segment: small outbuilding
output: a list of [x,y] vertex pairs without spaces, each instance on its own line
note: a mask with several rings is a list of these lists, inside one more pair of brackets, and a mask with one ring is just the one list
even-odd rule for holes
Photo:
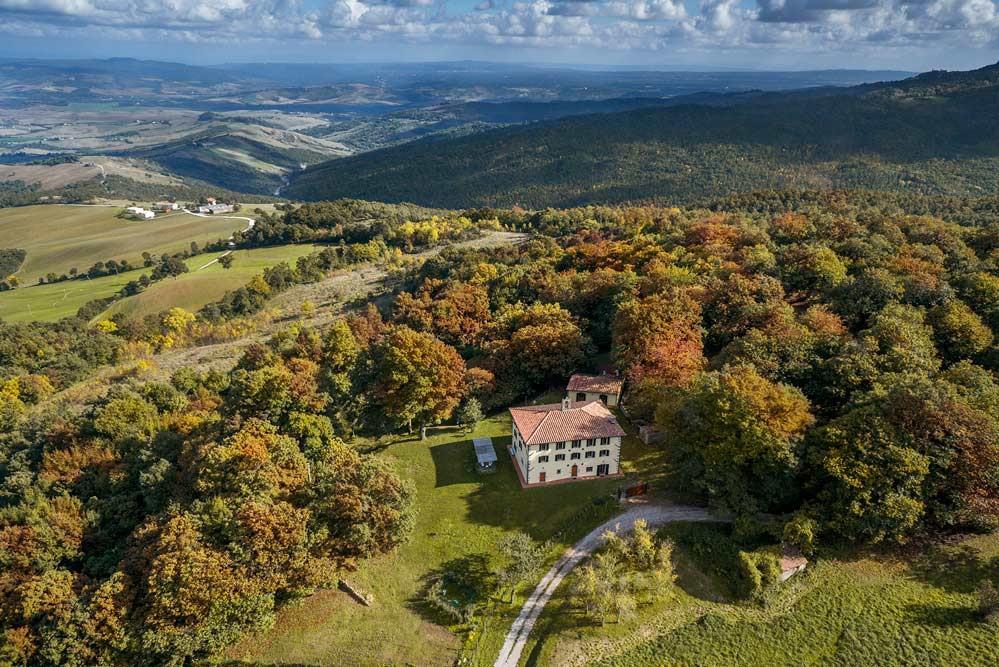
[[794,547],[785,545],[781,551],[780,566],[781,570],[780,581],[784,582],[807,568],[808,560],[800,550]]
[[571,376],[566,386],[566,396],[572,401],[580,403],[598,400],[605,405],[613,407],[618,405],[623,385],[623,380],[620,376],[610,374],[592,375],[581,374],[577,373]]
[[480,473],[491,473],[496,471],[497,456],[491,438],[485,437],[473,438],[473,444],[477,462],[477,471]]

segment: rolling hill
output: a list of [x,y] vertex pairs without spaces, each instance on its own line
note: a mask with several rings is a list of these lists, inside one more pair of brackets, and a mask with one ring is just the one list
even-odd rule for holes
[[74,267],[83,272],[97,261],[128,260],[137,266],[142,264],[142,252],[155,253],[176,252],[187,249],[192,241],[202,244],[227,237],[233,232],[245,227],[245,221],[221,216],[208,218],[179,213],[168,214],[147,222],[135,222],[118,218],[121,208],[109,206],[73,206],[42,205],[0,209],[0,248],[19,248],[26,251],[26,257],[17,274],[23,285],[31,285],[47,273],[64,274]]
[[270,127],[254,122],[244,122],[237,119],[219,119],[213,114],[205,113],[203,126],[197,131],[162,144],[121,152],[125,156],[144,159],[160,165],[171,173],[207,182],[237,191],[261,194],[272,194],[281,186],[289,172],[299,169],[301,165],[317,163],[332,156],[348,154],[342,144],[285,129]]
[[930,194],[998,194],[999,186],[999,64],[969,72],[932,72],[895,83],[868,84],[846,89],[825,88],[791,92],[706,96],[677,100],[667,106],[569,118],[500,129],[452,139],[423,140],[317,165],[297,174],[283,194],[304,200],[349,197],[447,207],[477,205],[545,207],[652,199],[686,202],[750,189],[858,187]]

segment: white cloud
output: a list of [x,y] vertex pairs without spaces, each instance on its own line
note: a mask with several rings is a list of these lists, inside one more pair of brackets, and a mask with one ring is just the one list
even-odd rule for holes
[[758,49],[798,52],[854,52],[858,49],[910,48],[996,43],[999,38],[999,0],[756,0],[756,6],[746,8],[737,0],[700,0],[695,9],[678,0],[482,0],[468,11],[447,6],[446,0],[329,0],[317,10],[291,0],[0,0],[0,32],[20,35],[95,36],[158,40],[215,41],[229,39],[292,41],[302,39],[334,43],[395,39],[418,43],[432,40],[454,44],[507,44],[533,47],[661,50]]

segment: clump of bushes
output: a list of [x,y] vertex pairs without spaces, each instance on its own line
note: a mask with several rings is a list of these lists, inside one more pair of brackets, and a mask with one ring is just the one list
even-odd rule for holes
[[812,555],[815,551],[817,524],[815,520],[803,514],[798,514],[785,524],[783,532],[783,542],[788,545],[796,548],[806,555]]
[[741,597],[762,602],[767,592],[779,582],[781,573],[780,560],[778,555],[770,548],[751,552],[740,551],[738,557],[739,565],[736,580],[737,589]]

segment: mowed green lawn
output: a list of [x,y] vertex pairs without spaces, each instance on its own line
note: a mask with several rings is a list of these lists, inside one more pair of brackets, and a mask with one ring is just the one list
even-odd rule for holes
[[561,667],[586,663],[607,667],[679,666],[707,665],[756,667],[824,664],[847,665],[955,665],[982,666],[999,664],[999,638],[996,626],[981,623],[976,616],[976,588],[988,577],[999,577],[999,534],[968,538],[958,545],[931,548],[903,559],[869,554],[831,555],[818,559],[809,570],[781,586],[766,607],[732,601],[723,574],[714,571],[710,554],[695,555],[689,548],[678,548],[673,557],[679,579],[660,601],[641,608],[635,618],[617,624],[612,617],[604,627],[584,615],[571,595],[572,576],[560,588],[537,623],[525,663]]
[[98,261],[127,259],[134,264],[141,265],[141,254],[145,251],[155,254],[185,250],[193,240],[200,244],[228,237],[234,231],[245,228],[247,222],[235,219],[198,217],[184,213],[173,213],[148,221],[130,221],[117,218],[122,209],[114,207],[55,205],[31,206],[0,209],[0,248],[21,248],[27,251],[25,262],[17,274],[23,285],[35,284],[38,278],[52,272],[61,275],[73,267],[82,272]]
[[[580,516],[580,508],[593,507],[592,498],[613,492],[622,482],[618,479],[581,482],[527,490],[521,489],[506,449],[510,441],[510,419],[505,411],[481,423],[474,433],[448,431],[422,442],[415,438],[399,438],[386,442],[378,455],[388,459],[403,477],[415,483],[419,513],[411,540],[394,553],[362,563],[358,571],[346,575],[349,581],[375,596],[371,608],[361,606],[337,591],[323,591],[281,612],[273,630],[244,640],[229,653],[230,659],[254,664],[351,665],[409,664],[423,667],[454,664],[463,640],[429,617],[419,599],[431,575],[476,563],[490,570],[500,538],[518,529],[541,541],[552,539],[550,560],[614,511],[613,502],[599,506],[603,514]],[[492,664],[508,628],[531,585],[523,589],[512,605],[494,598],[488,602],[491,610],[484,627],[475,633],[464,656],[475,664]],[[626,471],[655,468],[661,461],[661,451],[628,438],[621,458]],[[491,436],[499,458],[499,470],[493,475],[475,473],[471,437]]]
[[141,293],[114,303],[100,316],[104,318],[120,312],[129,318],[140,318],[174,307],[181,307],[193,312],[205,305],[222,297],[226,292],[243,286],[266,268],[285,262],[293,266],[297,259],[318,249],[315,245],[303,244],[269,247],[234,251],[232,268],[226,269],[218,262],[202,268],[207,263],[218,257],[222,253],[204,254],[185,260],[191,272],[155,283]]
[[[131,317],[141,317],[177,306],[193,311],[210,302],[219,299],[226,291],[240,287],[266,268],[284,261],[290,262],[317,249],[311,245],[291,245],[236,251],[232,268],[227,270],[217,263],[205,268],[198,269],[223,253],[205,253],[189,258],[186,262],[191,271],[176,278],[170,278],[153,284],[146,291],[113,304],[99,317],[106,317],[115,312],[122,312]],[[79,308],[91,300],[115,295],[125,284],[150,271],[146,267],[113,276],[107,276],[91,280],[83,279],[43,285],[33,285],[0,293],[0,319],[10,322],[31,321],[56,321],[65,317],[75,315]]]

